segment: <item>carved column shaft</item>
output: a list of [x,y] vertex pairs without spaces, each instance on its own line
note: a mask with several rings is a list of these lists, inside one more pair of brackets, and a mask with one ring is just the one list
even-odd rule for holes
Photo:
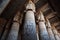
[[10,26],[11,22],[11,19],[10,19],[7,24],[3,33],[3,34],[1,38],[1,40],[5,40],[7,36]]
[[[39,40],[39,34],[38,29],[39,31],[38,26],[38,24],[36,24],[36,28],[37,40]],[[36,21],[37,21],[37,20],[36,19]]]
[[26,7],[27,12],[26,10],[25,20],[23,28],[23,33],[22,40],[37,40],[36,32],[36,28],[35,19],[34,15],[35,7],[32,1],[29,1],[29,2]]
[[46,28],[45,23],[44,17],[42,12],[40,12],[39,19],[39,31],[40,39],[43,40],[49,40],[49,38],[48,33]]
[[58,33],[54,26],[53,25],[52,29],[56,40],[60,40],[59,35],[58,37]]
[[0,18],[0,40],[5,29],[5,25],[7,24],[7,20],[3,18]]
[[51,40],[55,40],[55,38],[52,30],[51,27],[50,23],[48,19],[46,19],[47,30],[49,35],[49,39]]
[[7,40],[17,40],[19,29],[19,20],[20,12],[18,12],[14,18],[13,21],[12,27],[8,36]]

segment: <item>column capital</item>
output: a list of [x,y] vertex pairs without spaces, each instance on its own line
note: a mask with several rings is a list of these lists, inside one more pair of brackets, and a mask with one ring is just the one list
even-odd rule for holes
[[35,4],[30,0],[29,1],[26,6],[26,10],[33,10],[31,11],[35,12]]
[[51,28],[51,25],[48,19],[46,18],[45,18],[47,26],[49,27],[46,28]]
[[45,22],[44,16],[42,12],[40,10],[40,13],[38,17],[38,21],[41,22]]
[[20,25],[20,22],[18,21],[13,21],[13,23],[19,23]]
[[15,22],[20,24],[20,20],[19,22],[20,18],[20,12],[18,11],[14,17],[13,20],[13,24]]
[[14,15],[13,21],[19,21],[20,16],[20,12],[18,11],[15,16]]

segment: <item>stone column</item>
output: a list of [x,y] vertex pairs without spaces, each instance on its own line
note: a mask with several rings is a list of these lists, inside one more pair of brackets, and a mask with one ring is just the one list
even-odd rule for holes
[[58,37],[58,33],[54,26],[53,25],[52,29],[56,40],[60,40],[59,35]]
[[17,40],[19,29],[19,20],[20,12],[18,12],[14,18],[13,21],[12,27],[8,36],[7,40]]
[[60,37],[60,33],[58,33],[59,39]]
[[[36,24],[36,30],[37,36],[37,40],[39,40],[39,35],[38,28],[38,24]],[[37,21],[37,20],[36,19],[36,21]]]
[[22,36],[23,34],[22,39],[23,40],[37,40],[36,30],[35,17],[34,18],[35,7],[34,3],[30,0],[27,5],[26,8],[25,20],[23,28],[23,31]]
[[4,31],[2,36],[1,39],[1,40],[5,40],[7,36],[10,26],[11,22],[11,18],[7,23],[7,24]]
[[55,38],[52,30],[51,25],[48,19],[46,17],[46,21],[47,29],[49,35],[49,39],[51,40],[55,40]]
[[45,20],[42,12],[40,10],[40,14],[38,19],[39,21],[39,36],[41,37],[38,37],[42,40],[49,40],[49,38],[47,30],[45,24]]
[[1,38],[5,28],[6,23],[7,25],[7,20],[3,18],[0,18],[0,40]]
[[9,3],[11,0],[2,0],[2,3],[0,5],[0,16],[1,14],[6,7]]

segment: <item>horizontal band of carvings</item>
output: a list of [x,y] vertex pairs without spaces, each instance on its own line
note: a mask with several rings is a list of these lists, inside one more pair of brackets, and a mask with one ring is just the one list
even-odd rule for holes
[[43,20],[39,20],[39,22],[46,22]]
[[28,9],[25,11],[34,11],[32,9]]
[[32,9],[27,9],[26,12],[29,11],[33,11],[35,13]]
[[13,23],[16,22],[20,24],[20,22],[18,21],[13,21]]
[[48,27],[46,28],[50,28],[52,27]]

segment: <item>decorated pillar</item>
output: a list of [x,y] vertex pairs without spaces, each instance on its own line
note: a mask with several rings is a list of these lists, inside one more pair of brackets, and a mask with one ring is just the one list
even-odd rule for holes
[[18,12],[15,17],[14,17],[12,26],[9,34],[7,40],[17,40],[19,29],[19,20],[20,12]]
[[37,40],[36,30],[35,17],[34,18],[35,7],[34,3],[30,0],[29,1],[26,7],[26,9],[25,19],[24,23],[22,36],[22,40]]
[[10,19],[7,23],[4,31],[0,40],[5,40],[9,31],[11,22],[13,20]]
[[45,20],[42,12],[40,10],[40,14],[38,19],[39,21],[39,35],[41,40],[49,40],[48,32],[47,31],[45,23]]
[[52,29],[56,40],[60,40],[59,35],[58,37],[58,33],[54,26],[53,25]]
[[55,38],[52,30],[51,25],[48,19],[46,17],[46,21],[47,29],[49,35],[49,39],[51,40],[55,40]]
[[38,24],[36,24],[36,28],[37,40],[39,40],[39,35],[38,28]]
[[60,33],[58,33],[59,39],[60,37]]

